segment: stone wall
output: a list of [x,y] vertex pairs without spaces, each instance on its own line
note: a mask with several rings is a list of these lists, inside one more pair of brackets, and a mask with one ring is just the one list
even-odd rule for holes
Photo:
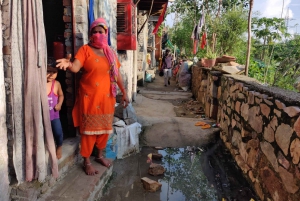
[[[148,67],[146,60],[147,49],[148,41],[148,23],[146,23],[143,28],[141,32],[138,34],[137,39],[138,44],[137,45],[137,67],[138,73],[137,71],[138,81],[138,86],[143,86],[144,84],[145,69],[146,71]],[[147,19],[147,15],[144,15],[144,12],[140,10],[137,16],[137,31],[139,32],[141,29],[144,23]]]
[[[300,200],[300,165],[299,161],[300,157],[300,94],[276,88],[261,85],[255,80],[245,76],[229,75],[216,76],[214,71],[193,66],[193,93],[198,100],[203,101],[203,96],[209,95],[213,91],[217,91],[218,105],[217,121],[222,129],[220,136],[226,146],[230,151],[236,162],[261,200],[272,200],[276,201],[289,200],[297,201]],[[207,79],[202,79],[199,84],[198,78],[203,78],[207,75]],[[215,85],[216,79],[220,82],[219,86]],[[200,84],[206,82],[206,88]],[[210,98],[204,98],[206,103]]]
[[121,64],[120,72],[122,76],[125,89],[127,89],[127,95],[130,101],[132,100],[133,86],[134,82],[133,84],[133,50],[127,50],[125,54],[118,54],[118,58]]
[[9,171],[9,175],[14,175],[13,158],[13,133],[14,125],[13,116],[12,87],[12,73],[11,50],[11,29],[10,25],[11,21],[11,13],[10,11],[11,1],[7,0],[2,1],[1,17],[2,15],[2,25],[3,55],[3,64],[5,85],[5,89],[6,101],[5,99],[6,107],[6,120],[7,134],[8,141],[7,146],[7,151],[9,163],[8,162]]

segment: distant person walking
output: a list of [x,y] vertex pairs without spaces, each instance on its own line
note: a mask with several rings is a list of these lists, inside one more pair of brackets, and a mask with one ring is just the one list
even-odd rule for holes
[[173,57],[171,54],[169,49],[168,48],[165,52],[165,56],[163,58],[163,62],[164,78],[164,83],[165,85],[163,86],[167,87],[167,84],[170,85],[170,80],[172,76]]

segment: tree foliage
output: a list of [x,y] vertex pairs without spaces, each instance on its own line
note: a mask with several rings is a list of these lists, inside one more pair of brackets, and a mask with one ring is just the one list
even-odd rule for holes
[[[191,38],[192,32],[195,25],[199,20],[201,15],[205,14],[206,23],[203,29],[207,34],[207,38],[208,46],[220,55],[225,54],[229,54],[236,57],[238,63],[243,64],[246,62],[247,45],[247,32],[249,0],[201,0],[197,1],[191,0],[176,0],[168,9],[168,13],[176,13],[176,22],[169,33],[172,43],[176,45],[181,51],[185,51],[187,56],[191,56],[193,45]],[[252,18],[252,29],[251,52],[249,68],[249,76],[253,77],[266,84],[288,89],[295,90],[294,86],[294,82],[300,75],[300,35],[291,36],[285,24],[285,20],[280,18],[269,18],[257,16]],[[206,54],[206,50],[199,49],[197,56],[202,57]]]

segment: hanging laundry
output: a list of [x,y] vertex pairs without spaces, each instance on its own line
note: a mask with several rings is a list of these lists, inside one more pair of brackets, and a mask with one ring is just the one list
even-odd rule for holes
[[92,22],[94,22],[95,18],[94,17],[94,9],[93,11],[94,4],[94,0],[90,0],[89,3],[88,19],[89,23],[89,28]]
[[164,8],[160,16],[159,17],[158,21],[152,33],[155,34],[156,34],[161,24],[164,20],[165,16],[165,14],[167,7],[168,3],[165,3]]
[[200,19],[196,25],[194,27],[191,37],[193,41],[193,54],[196,54],[198,50],[198,44],[200,39],[200,35],[205,19],[205,15],[203,11],[202,14],[202,15]]
[[206,45],[206,32],[204,32],[201,39],[201,49],[204,49]]

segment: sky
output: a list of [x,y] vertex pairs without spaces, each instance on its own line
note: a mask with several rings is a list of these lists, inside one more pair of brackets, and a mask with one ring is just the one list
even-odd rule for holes
[[[258,13],[260,13],[261,18],[262,17],[281,17],[282,11],[283,1],[284,1],[283,18],[287,17],[288,16],[290,20],[289,21],[288,26],[289,24],[289,32],[292,33],[300,33],[300,4],[300,0],[258,0],[254,0],[254,5],[253,12]],[[174,14],[171,14],[166,17],[166,23],[167,25],[172,27],[174,18]],[[299,26],[295,26],[298,24]]]

